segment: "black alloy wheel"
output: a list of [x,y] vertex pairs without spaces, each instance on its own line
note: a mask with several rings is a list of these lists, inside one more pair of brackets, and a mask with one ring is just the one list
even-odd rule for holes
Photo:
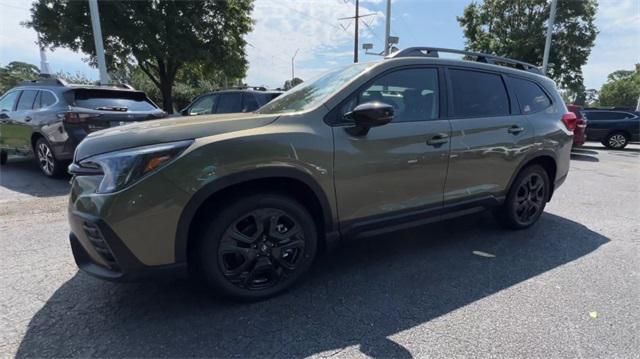
[[514,229],[522,229],[527,228],[534,224],[542,214],[549,198],[551,188],[548,175],[544,168],[538,165],[533,165],[525,168],[520,172],[514,181],[503,206],[497,209],[494,213],[499,221],[508,227]]
[[224,275],[227,280],[240,288],[252,290],[258,290],[272,287],[296,270],[304,255],[305,248],[304,233],[299,223],[284,211],[274,208],[261,208],[250,212],[242,216],[229,227],[224,234],[218,249],[218,260]]
[[243,197],[217,214],[202,233],[200,240],[199,261],[200,270],[209,284],[221,294],[243,300],[256,300],[268,298],[288,288],[308,270],[315,256],[317,245],[317,235],[314,222],[306,209],[293,199],[279,194],[258,194]]

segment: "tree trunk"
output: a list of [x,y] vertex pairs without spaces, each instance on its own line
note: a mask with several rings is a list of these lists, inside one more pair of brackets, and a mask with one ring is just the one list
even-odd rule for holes
[[162,97],[163,104],[162,105],[165,112],[172,114],[173,112],[173,102],[172,91],[173,79],[170,80],[163,77],[161,77],[160,86],[160,90]]

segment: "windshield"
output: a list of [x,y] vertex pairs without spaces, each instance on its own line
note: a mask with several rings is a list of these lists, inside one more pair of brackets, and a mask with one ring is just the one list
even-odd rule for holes
[[331,71],[309,82],[300,84],[259,109],[258,113],[265,114],[274,114],[295,112],[310,109],[314,107],[343,86],[343,85],[375,64],[373,63],[359,63]]

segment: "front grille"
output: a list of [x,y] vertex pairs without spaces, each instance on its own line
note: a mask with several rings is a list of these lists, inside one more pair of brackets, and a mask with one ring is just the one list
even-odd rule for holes
[[116,262],[114,257],[112,253],[104,239],[102,233],[96,225],[89,222],[83,222],[83,229],[85,233],[87,238],[91,243],[98,254],[112,267],[116,267]]

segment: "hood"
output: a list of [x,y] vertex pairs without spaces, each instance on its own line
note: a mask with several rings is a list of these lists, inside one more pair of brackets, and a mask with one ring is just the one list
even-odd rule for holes
[[204,137],[254,128],[266,125],[277,119],[278,115],[263,115],[252,113],[239,113],[235,114],[208,115],[185,117],[179,117],[141,122],[107,129],[91,133],[77,146],[73,161],[79,161],[95,155],[128,148]]

